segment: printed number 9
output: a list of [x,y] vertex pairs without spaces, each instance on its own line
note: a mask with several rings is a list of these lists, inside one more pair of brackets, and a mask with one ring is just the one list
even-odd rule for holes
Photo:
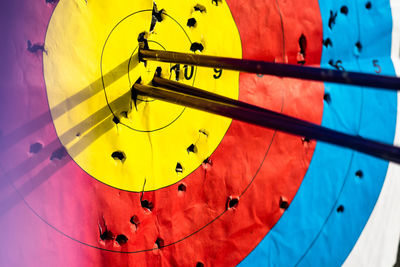
[[222,69],[215,69],[214,67],[214,70],[215,74],[213,75],[214,79],[219,79],[222,75]]

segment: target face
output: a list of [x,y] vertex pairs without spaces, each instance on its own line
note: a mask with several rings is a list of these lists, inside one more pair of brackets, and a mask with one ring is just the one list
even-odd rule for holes
[[[344,9],[329,2],[309,0],[298,2],[263,1],[251,4],[245,1],[157,1],[157,13],[151,1],[65,1],[55,3],[28,3],[23,12],[31,12],[33,19],[44,23],[21,25],[30,31],[15,35],[14,39],[21,42],[22,56],[13,58],[15,66],[22,66],[22,77],[29,82],[18,83],[2,107],[10,116],[1,141],[2,176],[7,186],[2,197],[3,214],[21,205],[35,218],[38,231],[49,235],[49,239],[70,258],[64,264],[75,265],[79,263],[116,266],[139,265],[203,266],[264,264],[269,266],[342,264],[356,242],[374,206],[387,172],[388,163],[356,152],[232,120],[218,116],[145,97],[132,101],[131,87],[140,77],[143,83],[150,83],[158,67],[163,77],[335,129],[389,143],[393,142],[396,122],[397,102],[395,93],[304,81],[223,70],[138,60],[138,36],[146,31],[150,49],[310,65],[395,75],[390,58],[390,40],[383,40],[378,45],[370,42],[381,33],[372,31],[370,36],[364,35],[363,23],[353,33],[347,25],[383,17],[391,8],[385,1],[375,1],[372,9],[356,3]],[[11,68],[10,80],[21,80],[21,72]],[[58,262],[57,253],[48,257],[49,262]],[[353,10],[362,10],[362,15],[356,17]],[[387,26],[392,21],[388,19],[381,22]],[[20,112],[10,112],[19,107]]]

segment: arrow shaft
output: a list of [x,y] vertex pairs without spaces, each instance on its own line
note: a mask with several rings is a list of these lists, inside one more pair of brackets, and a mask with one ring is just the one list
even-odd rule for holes
[[235,70],[237,71],[286,77],[325,82],[329,82],[343,84],[378,88],[396,90],[400,90],[400,78],[395,77],[353,72],[342,71],[329,69],[278,63],[222,57],[209,56],[193,54],[157,50],[139,49],[139,56],[140,60],[149,60],[206,67],[221,69]]
[[172,103],[189,107],[238,120],[245,122],[280,131],[329,143],[348,148],[383,159],[395,162],[400,163],[400,148],[360,137],[347,134],[282,114],[266,109],[204,91],[187,85],[182,86],[175,82],[159,78],[156,78],[154,84],[163,85],[159,87],[136,84],[132,87],[140,95],[144,95]]

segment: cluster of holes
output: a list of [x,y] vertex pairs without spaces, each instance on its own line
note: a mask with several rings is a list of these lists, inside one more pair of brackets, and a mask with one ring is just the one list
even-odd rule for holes
[[[337,12],[330,11],[330,16],[328,24],[328,26],[331,30],[336,21],[337,13]],[[339,70],[344,70],[344,69],[341,65],[342,62],[339,60],[334,63],[333,60],[330,60],[329,63],[332,67],[334,67]],[[362,49],[362,45],[360,41],[359,41],[355,44],[356,52],[357,53],[361,53]],[[348,15],[349,10],[347,6],[346,7],[345,5],[341,7],[340,12],[345,15]],[[332,41],[328,38],[324,40],[323,41],[323,45],[326,47],[332,46]],[[325,93],[324,96],[324,100],[328,103],[332,102],[331,101],[331,97],[329,93]],[[364,175],[362,171],[358,170],[357,172],[356,170],[355,176],[361,179],[362,179]],[[344,207],[343,205],[339,205],[336,209],[337,213],[343,213],[344,211]],[[371,2],[367,2],[364,7],[368,10],[372,8],[372,6]]]
[[[202,53],[204,49],[204,45],[198,42],[193,42],[190,47],[190,51],[191,51],[194,53],[198,51]],[[198,3],[195,7],[194,5],[194,11],[197,12],[204,13],[206,12],[206,8],[203,6],[199,4]],[[187,22],[187,26],[190,27],[196,27],[197,23],[196,19],[194,18],[189,18]],[[212,0],[212,3],[215,3],[218,7],[218,2],[222,1],[220,0]],[[177,77],[176,79],[178,82],[179,78],[180,77],[176,76]]]
[[113,240],[114,238],[114,236],[112,232],[106,229],[103,233],[100,234],[100,238],[102,241],[106,241]]
[[[110,231],[106,229],[103,233],[100,233],[100,239],[103,241],[109,241],[114,240],[114,234]],[[120,246],[124,245],[128,242],[128,238],[124,235],[122,234],[120,234],[116,236],[115,240]]]

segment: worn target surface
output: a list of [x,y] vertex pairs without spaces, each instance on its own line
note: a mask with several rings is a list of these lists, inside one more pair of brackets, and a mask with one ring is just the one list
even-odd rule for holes
[[[159,66],[164,77],[342,131],[392,143],[396,124],[397,100],[396,93],[303,81],[189,66],[150,62],[146,65],[138,61],[138,35],[146,30],[150,48],[155,49],[310,65],[395,75],[391,59],[391,11],[389,1],[382,0],[365,3],[338,4],[330,1],[259,1],[251,4],[245,1],[157,1],[157,11],[153,10],[153,1],[102,1],[66,0],[58,2],[17,0],[19,7],[9,6],[9,11],[19,10],[9,28],[11,53],[4,54],[9,67],[4,72],[2,107],[1,165],[2,177],[1,213],[3,222],[11,229],[18,228],[14,240],[30,237],[28,242],[12,242],[4,251],[4,263],[15,262],[26,266],[64,264],[69,266],[90,265],[120,266],[133,265],[200,266],[261,265],[274,266],[342,264],[351,251],[364,227],[379,195],[389,163],[359,153],[236,121],[141,96],[136,104],[132,102],[130,88],[140,78],[148,84]],[[373,25],[378,18],[383,26],[375,31]]]

